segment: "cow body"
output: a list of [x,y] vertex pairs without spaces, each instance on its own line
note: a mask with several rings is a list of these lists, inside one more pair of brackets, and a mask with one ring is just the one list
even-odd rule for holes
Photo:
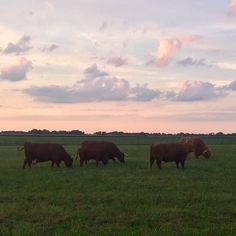
[[92,159],[96,161],[96,166],[98,166],[98,164],[100,161],[105,165],[107,164],[108,160],[104,153],[100,150],[91,148],[83,147],[84,148],[79,148],[78,151],[80,158],[80,165],[82,168],[84,161],[87,164],[88,161]]
[[181,164],[182,168],[184,168],[184,164],[186,159],[188,155],[188,150],[186,146],[187,145],[176,143],[162,143],[158,144],[152,144],[150,147],[150,157],[149,164],[151,169],[154,162],[155,160],[160,170],[161,168],[161,163],[162,161],[167,162],[175,162],[177,168],[179,167],[179,163]]
[[180,139],[179,143],[186,144],[189,150],[189,153],[193,152],[194,153],[196,158],[197,158],[202,155],[203,156],[206,158],[209,158],[211,156],[211,152],[204,142],[201,139],[192,137],[185,137]]
[[62,145],[53,143],[35,143],[25,142],[23,148],[18,150],[23,150],[24,148],[25,155],[25,159],[23,163],[23,167],[24,169],[27,163],[30,168],[32,163],[37,163],[42,162],[51,161],[51,166],[53,167],[56,162],[57,167],[59,167],[62,160],[65,163],[66,167],[71,167],[73,162],[73,160],[65,150]]
[[116,157],[120,162],[124,162],[124,153],[119,150],[117,146],[113,143],[108,141],[82,141],[81,146],[78,150],[76,159],[77,159],[79,154],[80,158],[80,165],[83,166],[84,161],[86,164],[88,160],[92,159],[96,160],[97,166],[99,161],[102,161],[105,165],[109,159],[112,159],[115,163],[116,161]]

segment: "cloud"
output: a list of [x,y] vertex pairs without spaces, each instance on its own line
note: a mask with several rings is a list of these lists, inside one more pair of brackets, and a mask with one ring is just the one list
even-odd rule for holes
[[107,72],[103,71],[101,71],[98,69],[96,64],[93,64],[93,65],[89,67],[86,70],[85,68],[84,75],[87,77],[85,78],[90,78],[94,79],[92,78],[107,76],[108,74]]
[[138,85],[131,89],[133,95],[133,99],[139,101],[150,101],[154,99],[159,98],[161,96],[161,92],[158,90],[149,89],[147,84],[141,85],[138,84]]
[[195,42],[201,39],[202,37],[200,35],[196,35],[196,34],[194,35],[186,35],[182,36],[179,40],[185,45],[187,45]]
[[236,70],[236,63],[234,62],[217,62],[219,63],[214,63],[214,65],[222,69],[231,70]]
[[160,30],[160,25],[155,23],[156,24],[149,24],[142,26],[132,28],[131,31],[132,34],[145,35],[146,35],[159,32]]
[[193,59],[192,57],[188,57],[184,59],[177,62],[178,65],[183,66],[201,66],[210,67],[211,65],[205,61],[207,60],[203,58],[204,59]]
[[182,44],[181,43],[179,39],[161,39],[159,44],[157,60],[156,61],[156,65],[160,67],[167,66],[170,62],[172,55],[179,49],[180,49]]
[[70,87],[54,86],[45,86],[47,87],[33,86],[22,91],[29,95],[34,97],[38,100],[43,102],[58,103],[75,103],[84,102],[107,101],[123,101],[127,100],[132,101],[149,101],[160,97],[160,91],[151,89],[148,88],[147,84],[141,85],[137,85],[133,87],[130,84],[127,80],[111,76],[107,72],[102,72],[98,69],[96,65],[92,65],[94,66],[87,68],[84,72],[86,78],[77,82],[76,84]]
[[130,85],[128,81],[123,79],[115,78],[117,77],[112,77],[108,75],[109,76],[95,77],[91,80],[92,79],[86,79],[78,82],[76,87],[77,93],[79,96],[79,101],[111,101],[124,100],[128,97],[130,88]]
[[144,26],[142,30],[144,34],[148,34],[149,32],[153,33],[151,32],[157,32],[161,29],[160,28],[159,24],[153,24],[145,26]]
[[0,79],[3,80],[12,81],[12,82],[24,80],[26,79],[26,73],[33,69],[32,62],[23,57],[22,57],[18,59],[18,62],[14,65],[10,65],[12,66],[5,67],[1,69]]
[[38,100],[38,101],[50,103],[71,103],[90,102],[113,101],[135,101],[146,102],[156,100],[164,100],[178,102],[184,102],[205,101],[220,97],[226,96],[228,90],[232,90],[236,91],[236,80],[232,81],[229,85],[218,87],[211,83],[200,81],[186,81],[181,85],[179,89],[167,91],[163,92],[157,89],[149,88],[147,84],[131,86],[127,80],[107,75],[107,76],[88,78],[79,81],[72,86],[62,87],[64,86],[33,86],[22,91]]
[[[168,38],[162,38],[159,43],[157,57],[155,63],[158,67],[164,67],[168,65],[169,65],[174,54],[184,46],[188,45],[194,42],[195,42],[201,38],[199,35],[186,35],[184,36],[175,38],[171,38],[167,39]],[[149,65],[152,64],[153,64],[153,60],[152,60],[145,64]]]
[[109,58],[107,61],[107,63],[112,65],[116,67],[120,67],[128,64],[126,59],[125,59],[121,57],[112,57],[113,58]]
[[228,14],[231,15],[236,13],[236,0],[231,0],[228,7]]
[[4,54],[14,54],[18,55],[26,52],[30,50],[32,48],[29,45],[31,39],[30,36],[24,35],[23,37],[18,40],[15,44],[10,42],[7,46],[3,51]]
[[59,49],[59,46],[55,44],[52,44],[48,47],[46,47],[42,48],[42,52],[50,53],[51,52],[57,49],[58,47]]
[[101,26],[99,28],[100,33],[101,32],[105,30],[106,28],[107,30],[108,24],[107,22],[103,22]]
[[236,91],[236,80],[235,80],[231,82],[226,88],[230,90]]
[[171,93],[169,93],[169,99],[177,101],[196,101],[209,100],[224,95],[224,91],[221,87],[217,87],[211,83],[207,82],[199,81],[185,81],[182,85],[179,91],[175,92],[172,93],[172,96],[170,95]]

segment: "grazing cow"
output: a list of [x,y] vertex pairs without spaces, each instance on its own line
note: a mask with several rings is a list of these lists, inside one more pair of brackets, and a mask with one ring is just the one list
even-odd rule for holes
[[204,142],[200,139],[198,138],[188,137],[184,137],[180,139],[179,143],[186,144],[188,146],[189,152],[189,153],[193,152],[194,153],[196,158],[197,158],[202,155],[203,156],[206,158],[209,158],[211,156],[211,152]]
[[27,163],[30,168],[32,163],[37,164],[35,163],[42,162],[51,161],[51,166],[54,167],[55,162],[58,168],[59,167],[62,160],[65,163],[66,167],[72,167],[73,160],[70,156],[65,150],[62,145],[53,143],[36,143],[26,142],[22,148],[18,148],[19,151],[24,150],[25,154],[25,158],[23,163],[23,167],[24,169]]
[[176,167],[179,168],[179,163],[181,163],[182,168],[184,168],[184,164],[186,159],[188,155],[188,150],[186,146],[187,145],[176,143],[163,143],[159,144],[151,144],[150,149],[150,155],[149,166],[151,169],[154,162],[155,160],[160,170],[161,168],[161,163],[162,161],[167,162],[174,162],[176,163]]
[[88,161],[92,159],[94,159],[96,161],[96,165],[97,167],[100,160],[105,166],[107,164],[108,160],[104,153],[99,150],[85,147],[81,147],[83,148],[78,148],[78,153],[80,157],[80,165],[82,168],[84,161],[86,165]]
[[121,152],[115,144],[111,142],[107,141],[83,141],[81,144],[81,148],[79,148],[77,154],[76,158],[77,160],[78,156],[82,151],[83,150],[87,150],[82,152],[85,154],[81,156],[80,154],[80,164],[82,167],[84,160],[86,164],[89,159],[94,159],[100,161],[104,162],[103,163],[107,162],[107,160],[112,159],[115,163],[116,161],[116,157],[120,162],[124,163],[125,162],[124,157],[125,156],[123,152]]

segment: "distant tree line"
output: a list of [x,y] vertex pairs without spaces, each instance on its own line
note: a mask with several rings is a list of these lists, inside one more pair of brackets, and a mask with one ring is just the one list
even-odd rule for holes
[[208,134],[198,133],[199,134],[193,133],[188,133],[180,132],[175,134],[167,133],[159,133],[139,132],[132,132],[114,131],[110,132],[100,131],[90,134],[83,132],[85,131],[77,130],[73,130],[69,131],[61,130],[55,131],[57,130],[50,131],[46,129],[33,129],[29,131],[14,131],[16,130],[8,131],[0,131],[0,135],[51,135],[55,135],[75,136],[85,135],[106,136],[134,136],[149,136],[153,135],[164,136],[170,136],[174,135],[181,136],[190,136],[194,135],[205,136],[236,136],[236,133],[224,134],[226,133],[220,132],[214,133],[212,132]]
[[33,129],[29,131],[1,131],[0,134],[5,135],[84,135],[86,134],[82,131],[78,130],[74,130],[68,131],[63,130],[55,131],[57,130],[50,131],[46,129],[40,130],[42,129]]

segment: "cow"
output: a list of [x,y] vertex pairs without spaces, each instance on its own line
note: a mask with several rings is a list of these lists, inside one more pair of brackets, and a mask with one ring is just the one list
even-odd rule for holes
[[211,156],[211,152],[204,142],[199,138],[191,137],[184,137],[179,140],[179,143],[186,144],[188,146],[189,152],[190,153],[194,153],[196,158],[197,158],[202,155],[203,156],[206,158],[209,158]]
[[96,161],[96,165],[97,167],[100,160],[105,166],[107,164],[108,160],[107,158],[101,150],[91,148],[83,147],[82,148],[78,148],[78,153],[80,157],[80,165],[82,168],[84,161],[86,165],[88,161],[92,159],[93,159]]
[[114,163],[115,161],[116,163],[116,159],[120,162],[124,163],[125,162],[124,157],[125,156],[123,152],[121,152],[115,144],[111,142],[107,141],[84,141],[81,143],[81,147],[78,150],[76,158],[77,161],[78,156],[81,151],[82,150],[87,150],[83,152],[87,155],[80,155],[80,164],[82,167],[84,160],[86,164],[89,159],[94,159],[100,161],[104,160],[103,161],[103,163],[107,162],[107,160],[112,159]]
[[31,168],[31,163],[35,164],[41,162],[51,161],[51,167],[54,167],[55,162],[58,168],[59,167],[62,160],[67,168],[72,167],[73,160],[70,156],[65,150],[62,145],[54,143],[38,143],[26,142],[22,148],[18,148],[19,152],[20,151],[24,150],[25,156],[25,158],[23,163],[23,167],[24,169],[27,163],[30,168]]
[[188,155],[188,149],[186,145],[185,144],[175,143],[162,143],[158,144],[151,144],[150,147],[150,151],[149,168],[151,169],[154,162],[155,160],[157,165],[161,170],[161,163],[162,161],[167,162],[174,162],[176,163],[176,167],[179,168],[179,162],[181,165],[183,170],[184,168],[185,161]]

